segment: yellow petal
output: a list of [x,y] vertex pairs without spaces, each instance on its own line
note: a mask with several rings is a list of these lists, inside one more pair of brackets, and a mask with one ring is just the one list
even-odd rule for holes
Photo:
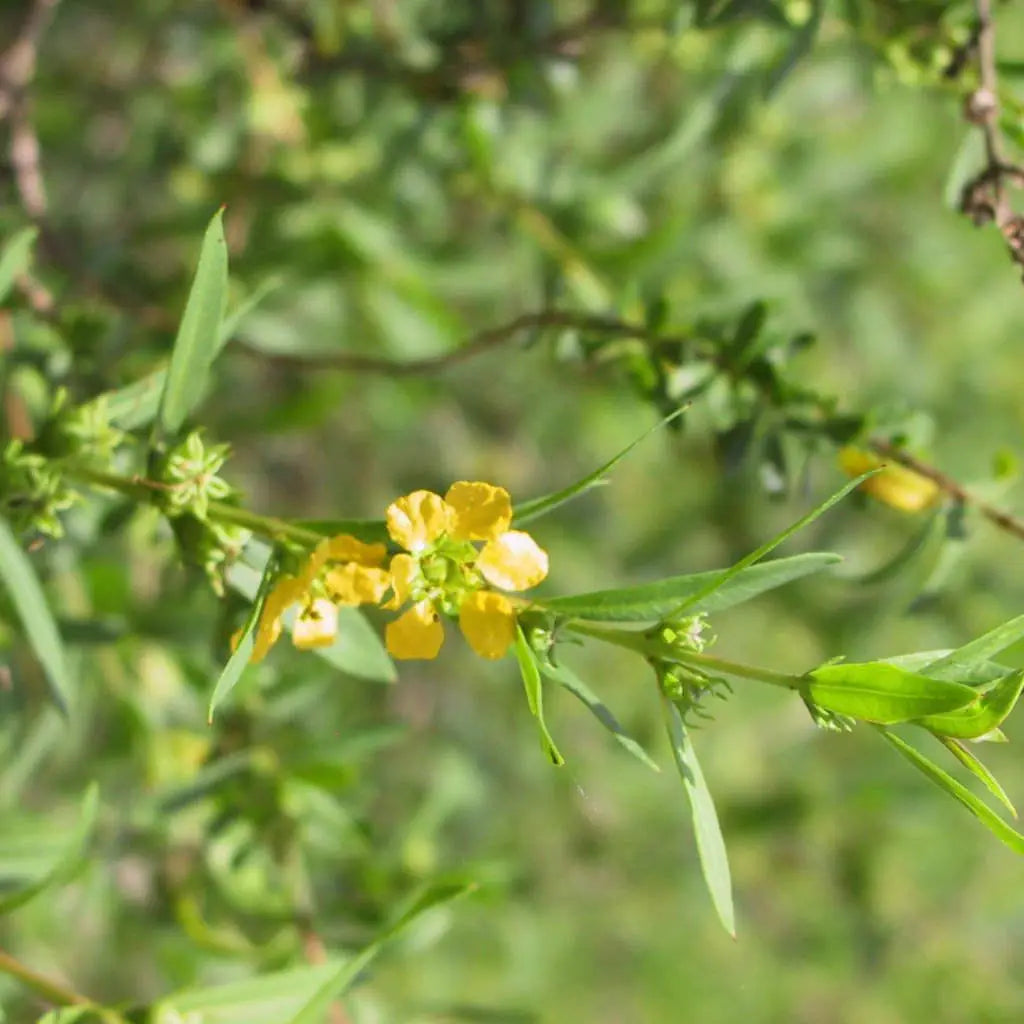
[[460,608],[459,621],[461,629],[468,643],[477,654],[485,658],[496,659],[503,657],[514,640],[516,619],[511,602],[504,595],[490,591],[476,591],[467,596]]
[[378,603],[385,592],[391,584],[391,575],[385,570],[350,562],[327,571],[325,582],[328,595],[335,603],[348,606],[354,606],[366,603]]
[[261,609],[260,618],[255,631],[253,652],[250,658],[251,664],[262,660],[279,637],[281,632],[281,617],[287,608],[301,598],[307,587],[302,579],[292,576],[283,576],[274,585],[268,594]]
[[326,599],[316,599],[306,606],[296,618],[292,631],[292,637],[295,647],[303,650],[331,646],[337,634],[338,622],[338,614],[336,606]]
[[921,511],[933,504],[940,494],[940,489],[935,482],[899,464],[886,464],[882,458],[872,453],[850,447],[840,449],[838,457],[841,468],[851,476],[856,476],[870,469],[885,466],[882,470],[862,483],[860,489],[885,504],[902,511],[913,512]]
[[512,517],[512,508],[509,493],[504,489],[487,483],[462,481],[454,483],[447,492],[445,500],[455,511],[457,519],[453,532],[454,536],[466,540],[491,540],[508,530]]
[[443,626],[429,601],[420,601],[396,620],[387,625],[385,633],[386,647],[392,656],[399,659],[432,659],[436,657],[442,645],[444,637]]
[[337,562],[353,562],[363,566],[374,567],[382,565],[386,556],[386,546],[381,543],[367,544],[354,537],[344,534],[339,534],[323,542],[327,560]]
[[540,583],[548,574],[548,557],[545,551],[539,547],[530,535],[521,531],[509,531],[488,542],[481,551],[475,565],[489,583],[504,590],[516,591],[528,589]]
[[437,494],[424,490],[419,490],[399,499],[387,508],[386,517],[388,533],[394,541],[408,551],[418,552],[446,533],[451,532],[456,520],[454,510]]
[[392,558],[389,569],[391,578],[391,585],[394,591],[392,598],[385,602],[384,607],[391,609],[398,609],[409,600],[413,587],[418,580],[420,571],[418,563],[415,558],[407,554],[398,554]]

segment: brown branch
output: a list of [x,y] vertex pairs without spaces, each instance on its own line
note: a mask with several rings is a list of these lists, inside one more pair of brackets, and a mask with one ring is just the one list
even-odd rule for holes
[[990,0],[976,0],[977,24],[974,35],[980,85],[967,97],[964,116],[981,130],[987,159],[981,172],[965,184],[961,192],[960,209],[978,225],[994,222],[1002,235],[1012,258],[1019,265],[1024,267],[1024,218],[1015,213],[1007,194],[1007,185],[1021,187],[1024,183],[1024,169],[1007,161],[1003,151],[999,125],[1000,110],[999,105],[995,28]]
[[442,354],[413,360],[398,360],[352,353],[313,353],[301,355],[262,352],[246,345],[244,339],[237,339],[246,354],[275,365],[306,369],[332,369],[355,373],[396,377],[419,376],[441,372],[509,342],[524,331],[548,328],[574,329],[592,333],[640,339],[647,342],[669,345],[691,339],[680,337],[668,337],[643,325],[623,321],[618,318],[559,310],[547,310],[521,315],[503,325],[487,329],[472,336],[458,348]]
[[6,952],[0,950],[0,973],[6,974],[18,980],[21,984],[35,993],[48,1003],[59,1006],[93,1006],[92,1001],[61,982],[47,977],[28,967]]
[[[10,128],[10,162],[16,187],[22,205],[31,220],[42,227],[48,208],[47,194],[40,164],[40,146],[31,114],[31,104],[28,90],[36,71],[39,44],[60,0],[33,0],[17,38],[0,57],[0,120],[8,119]],[[28,275],[22,275],[18,285],[33,308],[41,314],[49,314],[54,308],[54,297],[43,284]]]
[[884,440],[876,439],[869,442],[869,446],[878,454],[895,462],[934,482],[942,492],[960,503],[974,508],[984,517],[1000,529],[1020,539],[1024,539],[1024,520],[994,506],[972,494],[953,478],[928,464],[910,455],[902,449]]

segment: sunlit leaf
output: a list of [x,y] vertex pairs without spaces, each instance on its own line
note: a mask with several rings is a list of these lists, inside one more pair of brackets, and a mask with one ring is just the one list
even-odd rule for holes
[[228,258],[223,229],[223,208],[213,216],[205,234],[196,271],[171,355],[157,416],[158,433],[165,437],[177,434],[189,414],[203,393],[209,369],[218,350],[227,290]]
[[680,409],[665,418],[591,473],[575,483],[554,493],[520,503],[514,508],[513,521],[518,526],[540,517],[594,487],[602,484],[611,470],[645,439],[680,416],[686,410]]
[[584,704],[605,729],[607,729],[621,746],[645,765],[656,772],[660,772],[660,768],[647,753],[642,746],[628,735],[616,717],[604,703],[574,672],[564,665],[541,661],[540,666],[542,674],[558,683],[575,696]]
[[878,729],[887,741],[903,756],[933,782],[955,799],[961,803],[1006,845],[1019,854],[1024,854],[1024,837],[1011,827],[973,793],[946,772],[889,730],[882,728]]
[[[721,570],[672,577],[646,584],[545,600],[538,603],[560,615],[594,621],[651,622],[673,613],[684,600],[689,612],[717,612],[745,602],[763,593],[805,576],[821,571],[841,561],[841,556],[830,553],[807,553],[742,569],[717,585],[723,574]],[[690,599],[698,595],[703,595],[691,604]]]
[[1017,810],[1003,788],[994,775],[965,744],[954,738],[942,736],[938,736],[939,741],[973,774],[986,786],[989,790],[1008,810],[1013,816],[1017,818]]
[[976,739],[997,729],[1010,714],[1024,688],[1024,670],[1008,674],[979,697],[976,704],[951,712],[929,715],[918,720],[917,724],[941,736],[962,739]]
[[702,772],[681,714],[675,704],[663,698],[662,703],[673,756],[689,801],[698,853],[704,880],[721,923],[731,937],[735,937],[736,932],[731,877],[726,848],[712,797]]
[[827,664],[808,673],[804,690],[813,703],[834,712],[877,724],[893,724],[968,707],[979,700],[977,691],[961,684],[933,679],[905,670],[886,662]]
[[1003,623],[987,633],[931,662],[922,670],[934,678],[958,678],[958,673],[989,660],[1002,651],[1024,638],[1024,614]]
[[546,726],[543,709],[543,686],[537,657],[529,646],[521,627],[517,625],[515,651],[522,677],[530,711],[536,721],[543,749],[551,762],[555,765],[564,765],[564,759],[558,750]]

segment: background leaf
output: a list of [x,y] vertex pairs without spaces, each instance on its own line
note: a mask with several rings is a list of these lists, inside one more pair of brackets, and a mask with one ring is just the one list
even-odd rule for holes
[[66,715],[69,711],[72,686],[62,640],[40,584],[30,561],[21,548],[7,523],[0,519],[0,576],[24,628],[26,636],[41,664],[48,682],[51,697],[58,708]]
[[26,227],[15,233],[0,250],[0,304],[5,302],[13,287],[16,280],[29,266],[38,231],[35,227]]

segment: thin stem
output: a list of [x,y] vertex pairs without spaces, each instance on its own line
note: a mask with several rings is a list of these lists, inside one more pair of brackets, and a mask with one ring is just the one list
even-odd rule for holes
[[[323,538],[319,533],[274,517],[262,515],[240,507],[214,501],[208,504],[208,517],[213,521],[242,527],[271,540],[291,540],[304,545],[315,545]],[[116,491],[140,503],[153,503],[155,494],[167,489],[167,485],[137,476],[127,477],[86,466],[70,464],[64,467],[68,475],[91,486]]]
[[23,964],[8,953],[0,950],[0,971],[18,980],[27,988],[34,992],[49,1003],[62,1006],[79,1005],[91,1006],[92,1001],[64,984],[41,974]]
[[567,623],[566,628],[570,631],[637,652],[645,656],[663,658],[711,672],[762,682],[790,690],[799,690],[803,684],[802,677],[746,665],[703,653],[678,649],[655,637],[648,636],[638,631],[599,626],[579,621]]

